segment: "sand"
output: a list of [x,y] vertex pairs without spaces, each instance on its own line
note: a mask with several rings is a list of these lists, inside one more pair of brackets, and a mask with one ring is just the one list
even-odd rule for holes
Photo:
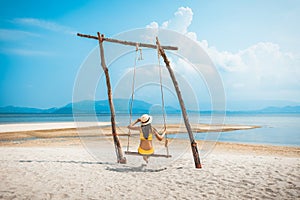
[[[77,127],[77,124],[74,122],[49,122],[45,123],[28,123],[8,124],[0,124],[0,133],[22,132],[29,131],[44,130],[48,130],[67,129],[73,129]],[[101,126],[106,126],[111,124],[107,122],[82,122],[80,123],[81,127],[89,127],[92,125],[90,124]]]
[[[0,140],[0,199],[300,199],[300,147],[283,147],[259,145],[224,143],[219,143],[207,154],[200,152],[203,169],[195,169],[193,160],[188,141],[176,139],[171,141],[170,150],[173,157],[169,159],[159,158],[150,158],[150,163],[145,165],[141,157],[126,156],[128,161],[126,165],[116,163],[113,146],[110,138],[104,138],[98,139],[91,137],[81,140],[77,137],[62,137],[56,136],[65,135],[66,131],[58,130],[47,130],[41,133],[49,136],[43,138],[39,137],[32,139],[19,139]],[[136,142],[132,142],[131,148],[135,149]],[[126,138],[121,138],[121,143],[125,144]],[[159,143],[155,143],[157,150],[159,151]],[[203,142],[199,141],[200,150]],[[74,130],[67,129],[67,133]]]

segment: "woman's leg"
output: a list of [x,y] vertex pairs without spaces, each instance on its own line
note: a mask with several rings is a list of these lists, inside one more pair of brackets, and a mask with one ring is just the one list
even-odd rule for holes
[[143,156],[143,160],[144,159],[147,164],[148,162],[148,160],[149,156]]

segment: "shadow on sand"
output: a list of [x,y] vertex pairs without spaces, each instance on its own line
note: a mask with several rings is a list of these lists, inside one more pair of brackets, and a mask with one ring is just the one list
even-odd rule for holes
[[129,166],[125,166],[114,168],[108,167],[105,169],[109,171],[120,172],[158,172],[163,171],[167,169],[166,167],[164,168],[155,169],[147,168],[147,165],[146,164],[142,164],[142,165],[137,167]]
[[159,172],[167,169],[166,167],[160,168],[155,169],[147,167],[146,163],[136,167],[132,166],[124,165],[120,165],[115,163],[103,162],[84,161],[76,161],[68,160],[70,161],[60,160],[17,160],[17,162],[24,163],[59,163],[78,164],[97,165],[103,165],[118,166],[116,167],[106,167],[105,170],[117,172]]

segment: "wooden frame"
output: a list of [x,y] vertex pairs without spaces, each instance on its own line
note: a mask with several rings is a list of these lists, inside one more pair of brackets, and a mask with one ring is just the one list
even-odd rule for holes
[[[101,65],[105,73],[106,79],[106,83],[108,92],[108,96],[110,108],[111,118],[112,134],[119,163],[126,163],[126,159],[123,154],[120,142],[118,138],[118,135],[116,131],[115,118],[115,114],[113,102],[112,97],[112,92],[108,70],[105,63],[103,44],[104,41],[122,44],[125,45],[145,47],[149,48],[158,49],[165,63],[168,70],[177,94],[186,128],[190,139],[191,147],[194,159],[195,167],[198,168],[202,168],[196,142],[195,141],[189,121],[179,86],[174,73],[170,65],[170,63],[166,55],[164,50],[178,50],[178,47],[168,46],[161,46],[159,42],[158,37],[156,37],[156,45],[118,40],[114,39],[106,38],[101,34],[97,31],[97,36],[93,36],[84,34],[77,33],[77,36],[98,40],[100,49],[100,53]],[[129,152],[128,150],[127,154],[133,155],[134,154],[141,155],[136,152]],[[154,154],[151,156],[157,155],[157,158],[159,154]]]

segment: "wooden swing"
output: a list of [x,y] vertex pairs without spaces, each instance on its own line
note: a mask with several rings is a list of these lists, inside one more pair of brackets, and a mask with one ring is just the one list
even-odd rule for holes
[[[129,122],[131,125],[132,121],[132,113],[134,97],[135,85],[136,68],[137,60],[142,60],[142,50],[137,44],[136,47],[136,53],[134,65],[133,75],[132,86],[132,90],[130,102],[130,118]],[[160,82],[160,90],[161,94],[162,110],[163,118],[164,122],[164,126],[163,131],[167,130],[166,129],[166,118],[164,102],[164,98],[162,80],[162,67],[160,64],[160,53],[158,48],[157,47],[158,57],[159,72]],[[161,157],[168,158],[172,157],[169,153],[168,145],[168,141],[167,134],[165,134],[165,142],[166,154],[154,154],[156,153],[149,155],[146,156],[155,157]],[[131,133],[130,129],[129,129],[127,141],[127,149],[125,152],[126,155],[139,156],[144,156],[144,155],[137,152],[131,151],[129,150],[130,144],[130,139]],[[140,52],[140,54],[137,53]]]
[[[161,46],[157,36],[156,39],[156,45],[152,44],[131,42],[132,41],[125,41],[109,38],[104,37],[104,35],[97,32],[97,36],[82,34],[77,32],[77,36],[92,39],[98,40],[100,51],[100,59],[101,65],[105,75],[108,97],[109,104],[110,108],[111,120],[111,127],[114,144],[117,157],[117,162],[124,164],[127,162],[125,156],[124,158],[123,153],[116,129],[115,117],[115,113],[114,106],[112,98],[112,92],[109,73],[105,61],[104,51],[103,44],[104,41],[109,42],[116,43],[124,45],[135,46],[138,44],[138,46],[147,48],[158,49],[159,55],[163,58],[165,65],[168,70],[170,77],[172,80],[178,99],[182,113],[182,114],[188,134],[190,140],[191,148],[194,160],[195,166],[197,168],[202,168],[199,155],[196,141],[195,141],[191,126],[189,122],[186,110],[184,103],[178,83],[176,79],[175,74],[165,53],[165,50],[178,50],[178,47],[170,46]],[[130,153],[128,150],[128,156]]]

